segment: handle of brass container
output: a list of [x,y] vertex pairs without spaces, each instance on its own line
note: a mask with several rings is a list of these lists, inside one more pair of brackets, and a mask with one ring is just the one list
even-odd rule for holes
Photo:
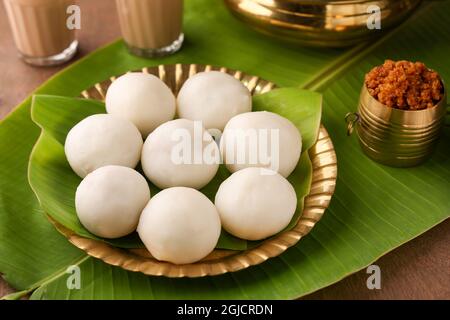
[[358,113],[354,112],[350,112],[345,115],[345,120],[347,124],[347,135],[350,136],[353,132],[354,128],[356,125],[360,120],[360,116]]

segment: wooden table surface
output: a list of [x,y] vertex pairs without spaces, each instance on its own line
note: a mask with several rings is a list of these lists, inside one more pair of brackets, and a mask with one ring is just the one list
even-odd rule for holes
[[[450,220],[447,220],[419,237],[385,255],[375,263],[381,268],[381,290],[370,290],[366,288],[367,272],[363,270],[342,280],[335,284],[305,297],[307,299],[450,299]],[[20,61],[17,57],[15,48],[7,21],[4,7],[0,4],[0,69],[3,73],[0,77],[0,119],[4,117],[10,110],[27,96],[39,85],[63,67],[41,68],[31,67]],[[120,36],[119,28],[114,6],[110,0],[80,0],[82,11],[82,28],[78,35],[81,45],[77,59]],[[0,297],[15,291],[4,280],[0,278]]]

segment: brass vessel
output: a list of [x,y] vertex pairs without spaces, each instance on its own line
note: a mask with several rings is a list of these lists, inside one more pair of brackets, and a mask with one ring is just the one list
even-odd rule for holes
[[[420,4],[421,0],[337,0],[333,1],[317,0],[224,0],[227,6],[235,16],[256,30],[274,37],[306,45],[328,47],[341,47],[351,45],[371,39],[380,35],[384,32],[404,21],[409,15]],[[373,28],[371,23],[374,13],[379,14],[381,29]],[[373,9],[379,8],[379,12]]]
[[389,107],[381,103],[370,95],[365,85],[364,85],[361,92],[358,110],[357,114],[351,114],[347,115],[350,133],[354,125],[356,125],[356,130],[362,149],[369,157],[378,162],[387,165],[397,167],[408,167],[417,165],[426,160],[433,151],[441,133],[445,119],[446,111],[446,90],[441,101],[431,108],[420,110],[402,110]]

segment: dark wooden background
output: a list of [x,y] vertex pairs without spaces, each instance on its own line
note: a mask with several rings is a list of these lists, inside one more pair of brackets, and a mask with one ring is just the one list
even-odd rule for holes
[[[305,297],[307,299],[450,299],[450,220],[447,220],[419,237],[380,258],[376,263],[381,269],[381,290],[370,290],[365,286],[368,275],[365,270],[352,275],[329,287]],[[3,5],[0,5],[0,105],[0,119],[7,115],[10,110],[27,96],[38,86],[63,67],[39,68],[29,66],[18,60]],[[78,35],[81,45],[77,59],[120,36],[117,18],[112,0],[80,0],[82,11],[82,28]],[[4,280],[0,278],[0,297],[15,291]]]

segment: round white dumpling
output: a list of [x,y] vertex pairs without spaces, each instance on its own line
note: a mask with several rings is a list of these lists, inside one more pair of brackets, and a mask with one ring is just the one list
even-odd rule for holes
[[152,255],[157,259],[171,262],[177,264],[186,264],[195,262],[205,257],[214,250],[221,232],[221,225],[219,216],[215,206],[207,197],[195,189],[182,187],[174,187],[162,191],[155,195],[142,212],[137,229],[139,236]]
[[124,236],[136,230],[140,215],[142,211],[150,199],[150,191],[146,179],[136,171],[128,167],[116,166],[105,166],[94,171],[86,176],[82,181],[76,190],[75,201],[76,211],[79,219],[83,226],[92,233],[98,236],[106,238],[116,238]]
[[107,114],[96,114],[86,118],[74,126],[69,132],[65,141],[65,154],[70,165],[77,175],[83,178],[89,173],[98,168],[108,165],[118,165],[133,168],[138,164],[140,157],[143,143],[142,136],[134,125],[129,121]]
[[220,160],[220,154],[219,149],[212,137],[203,127],[200,122],[196,122],[185,119],[177,119],[168,122],[160,126],[149,135],[144,144],[142,152],[141,164],[145,174],[149,179],[153,183],[161,189],[178,186],[190,187],[197,189],[201,188],[211,181],[217,172]]
[[220,141],[220,149],[223,161],[230,172],[234,172],[249,167],[264,167],[279,172],[283,177],[288,177],[295,168],[300,158],[302,147],[302,140],[300,132],[294,124],[286,118],[274,113],[264,111],[260,112],[251,112],[238,115],[232,118],[226,126]]
[[202,121],[205,129],[216,129],[223,130],[227,122],[234,116],[238,114],[251,111],[252,107],[252,101],[250,92],[239,80],[228,74],[216,71],[201,72],[194,75],[185,82],[180,91],[177,98],[177,109],[179,117],[194,120]]
[[105,98],[106,109],[108,113],[122,117],[134,123],[141,133],[145,137],[158,126],[163,123],[173,119],[176,111],[176,99],[172,92],[166,84],[156,76],[149,74],[135,72],[126,74],[116,79],[109,87]]
[[221,184],[215,198],[215,204],[220,216],[223,228],[233,235],[243,239],[252,240],[260,240],[276,234],[285,228],[289,223],[293,217],[297,206],[297,199],[295,191],[293,187],[286,179],[276,172],[268,170],[262,170],[259,168],[247,168],[234,173]]

